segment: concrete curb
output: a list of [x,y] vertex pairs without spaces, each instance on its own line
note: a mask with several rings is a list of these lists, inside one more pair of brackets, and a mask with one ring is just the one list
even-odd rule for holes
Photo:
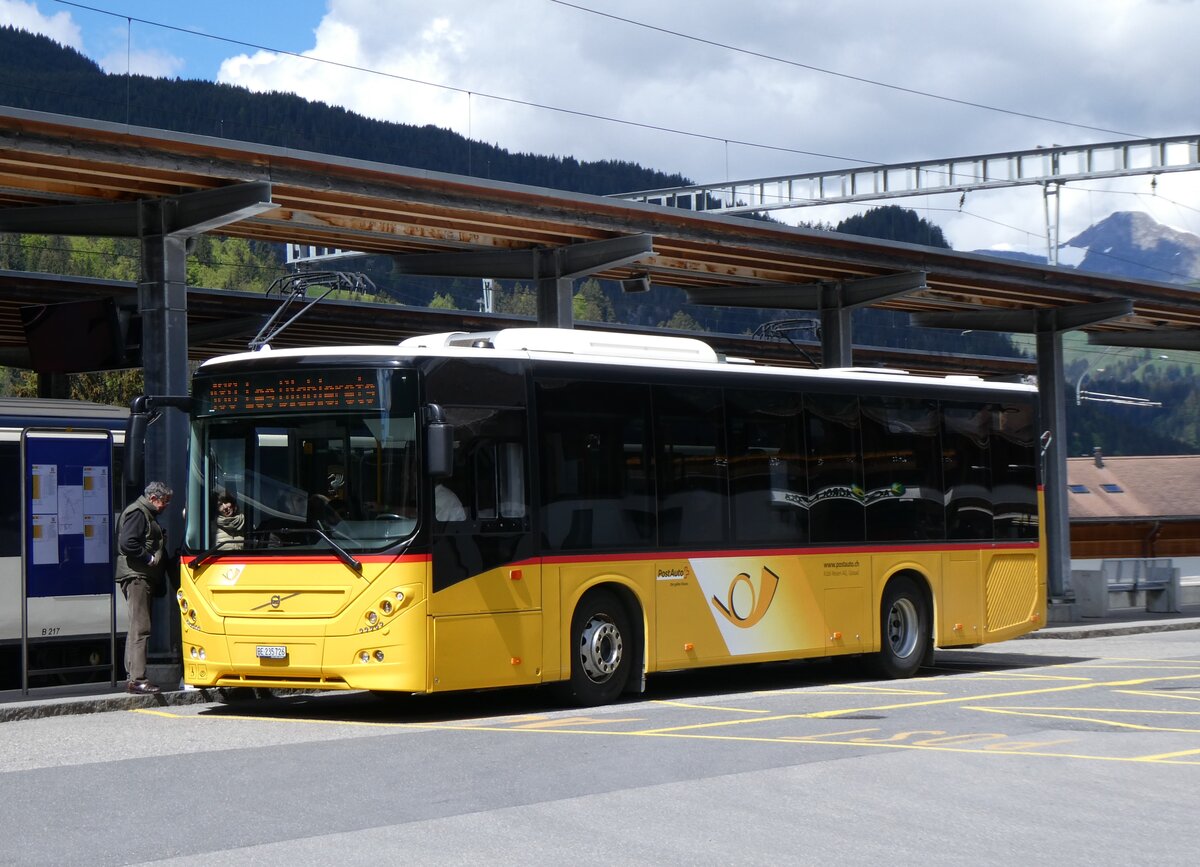
[[28,698],[0,704],[0,723],[12,721],[122,710],[149,709],[205,703],[221,702],[221,695],[217,690],[201,689],[170,692],[163,692],[155,696],[150,696],[114,693],[94,696],[77,697],[59,697],[47,699]]
[[1119,624],[1084,624],[1073,626],[1064,626],[1048,627],[1020,637],[1020,639],[1082,639],[1123,635],[1200,629],[1200,619],[1147,621]]

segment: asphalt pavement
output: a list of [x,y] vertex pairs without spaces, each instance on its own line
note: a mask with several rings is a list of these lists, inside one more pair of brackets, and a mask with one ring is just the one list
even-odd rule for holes
[[[127,694],[123,681],[115,685],[102,683],[31,689],[27,695],[18,690],[0,691],[0,722],[65,715],[217,702],[230,697],[225,689],[170,688],[165,685],[162,693],[152,696]],[[1103,618],[1075,618],[1062,622],[1054,622],[1017,640],[1058,639],[1089,639],[1120,635],[1200,629],[1200,604],[1190,604],[1173,613],[1154,613],[1139,609],[1116,609]]]

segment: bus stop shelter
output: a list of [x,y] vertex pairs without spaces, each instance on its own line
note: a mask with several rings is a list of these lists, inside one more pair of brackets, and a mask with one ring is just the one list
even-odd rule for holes
[[[186,394],[190,297],[184,273],[188,238],[207,232],[264,240],[392,255],[401,274],[530,281],[538,290],[537,324],[570,328],[573,283],[588,276],[620,281],[625,291],[644,291],[654,285],[679,287],[693,303],[809,311],[821,323],[820,364],[826,367],[855,365],[851,312],[864,305],[906,312],[914,325],[1035,335],[1043,426],[1047,429],[1046,484],[1051,599],[1062,595],[1069,562],[1066,501],[1062,334],[1082,329],[1095,344],[1189,349],[1200,347],[1200,297],[1182,286],[1139,282],[940,249],[802,229],[760,220],[722,216],[227,140],[0,107],[0,231],[135,238],[142,252],[136,302],[143,329],[141,352],[148,393]],[[185,419],[180,411],[167,409],[147,452],[155,457],[146,472],[179,485],[184,478]]]

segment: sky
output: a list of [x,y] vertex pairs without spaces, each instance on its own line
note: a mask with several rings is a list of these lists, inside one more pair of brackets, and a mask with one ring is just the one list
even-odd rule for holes
[[[669,0],[199,0],[0,0],[0,23],[43,33],[91,58],[109,72],[210,80],[262,91],[289,91],[383,120],[445,127],[505,149],[590,160],[625,160],[706,183],[1029,149],[1197,133],[1195,88],[1200,79],[1200,0]],[[894,199],[942,228],[954,249],[1046,252],[1046,221],[1040,186]],[[1200,173],[1167,173],[1156,177],[1073,182],[1061,190],[1061,241],[1116,210],[1140,210],[1176,229],[1200,235]],[[774,211],[774,217],[790,221],[835,222],[872,204]]]

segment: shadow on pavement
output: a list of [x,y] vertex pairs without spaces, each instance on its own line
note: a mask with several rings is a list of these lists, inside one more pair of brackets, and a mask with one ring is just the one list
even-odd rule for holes
[[[266,696],[249,691],[229,697],[225,703],[200,710],[203,716],[244,716],[275,719],[318,720],[388,724],[454,723],[517,715],[535,715],[574,709],[583,715],[605,711],[575,706],[565,701],[556,685],[432,695],[374,694],[364,691]],[[648,679],[646,693],[627,697],[611,707],[645,701],[685,701],[732,693],[769,692],[847,684],[879,683],[861,659],[837,659],[728,666],[695,671],[658,674]],[[928,677],[1025,669],[1069,664],[1094,658],[1086,656],[1005,654],[950,650],[937,652],[934,665],[923,669],[910,681],[888,681],[899,686]]]

